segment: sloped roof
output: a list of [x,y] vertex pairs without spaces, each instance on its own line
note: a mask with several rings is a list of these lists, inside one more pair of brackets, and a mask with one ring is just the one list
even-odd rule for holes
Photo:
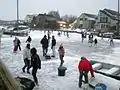
[[[103,9],[105,10],[101,10],[99,11],[103,13],[112,19],[114,20],[118,20],[118,12],[113,10],[107,9]],[[120,14],[119,13],[119,15],[120,15]]]
[[96,19],[97,17],[97,15],[85,13],[82,13],[88,17]]
[[59,20],[57,18],[51,15],[43,14],[39,14],[37,17],[41,16],[45,18],[46,20],[50,21],[54,21]]
[[[118,15],[118,12],[113,10],[107,9],[103,9],[113,15]],[[119,13],[119,15],[120,15],[120,14]]]

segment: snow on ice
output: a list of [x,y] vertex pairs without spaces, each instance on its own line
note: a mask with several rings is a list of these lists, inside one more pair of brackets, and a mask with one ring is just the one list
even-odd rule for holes
[[[44,60],[43,56],[42,55],[42,48],[40,42],[45,33],[41,31],[31,31],[29,35],[31,36],[32,40],[31,47],[36,47],[37,49],[37,51],[42,61],[42,65],[41,70],[38,70],[37,75],[40,87],[35,87],[34,90],[80,90],[78,86],[78,80],[79,74],[77,66],[79,62],[81,56],[85,56],[86,57],[90,60],[93,60],[105,62],[113,64],[120,65],[120,41],[118,40],[114,40],[115,44],[115,46],[113,47],[109,46],[109,43],[107,38],[103,38],[105,39],[103,40],[100,39],[102,38],[96,37],[98,40],[98,45],[96,46],[89,47],[87,39],[82,43],[81,40],[81,36],[80,34],[70,33],[70,38],[66,38],[68,37],[63,34],[60,37],[56,34],[58,33],[54,31],[51,35],[55,35],[56,41],[57,39],[56,52],[56,57],[51,59],[52,60]],[[0,53],[1,57],[0,57],[10,71],[14,77],[19,76],[26,77],[32,79],[32,75],[27,74],[22,72],[22,68],[24,64],[22,55],[22,51],[18,51],[17,53],[13,53],[13,43],[14,37],[11,38],[10,36],[3,35],[2,40],[0,51]],[[120,86],[120,81],[115,80],[108,77],[102,76],[99,74],[95,74],[95,79],[97,82],[101,82],[106,84],[108,88],[108,90],[118,90],[118,89]],[[65,61],[64,66],[67,67],[66,75],[64,77],[60,77],[59,78],[57,69],[58,69],[60,61],[58,55],[58,48],[61,43],[63,43],[65,50],[65,55],[64,59]],[[21,44],[22,50],[25,48],[26,42],[27,37],[19,37],[20,41],[21,39]],[[51,52],[51,47],[49,47],[49,52],[47,53],[51,55],[52,51]]]

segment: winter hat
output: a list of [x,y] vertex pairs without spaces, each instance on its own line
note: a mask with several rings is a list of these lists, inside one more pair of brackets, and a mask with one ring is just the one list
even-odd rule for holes
[[36,48],[32,48],[31,50],[31,54],[33,54],[33,55],[37,53],[37,52]]
[[86,59],[86,58],[82,56],[81,59],[82,60]]
[[48,36],[44,35],[44,39],[45,38]]
[[54,35],[53,34],[52,39],[54,39]]
[[30,44],[27,44],[26,47],[29,48],[30,48]]

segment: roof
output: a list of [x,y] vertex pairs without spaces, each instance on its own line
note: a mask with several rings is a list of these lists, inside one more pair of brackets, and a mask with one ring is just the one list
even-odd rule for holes
[[26,17],[33,18],[33,17],[38,15],[34,14],[32,15],[26,15]]
[[[107,9],[103,9],[113,15],[118,15],[118,12],[113,10]],[[120,14],[119,13],[119,15],[120,15]]]
[[[101,10],[99,11],[103,13],[112,19],[114,20],[118,20],[118,12],[113,10],[107,9],[103,9],[105,10]],[[120,14],[119,15],[120,17]]]
[[85,15],[90,18],[92,18],[96,19],[97,17],[98,16],[94,14],[82,13]]
[[57,18],[51,15],[44,14],[40,14],[36,17],[41,17],[39,16],[45,17],[46,20],[50,21],[54,21],[59,20]]

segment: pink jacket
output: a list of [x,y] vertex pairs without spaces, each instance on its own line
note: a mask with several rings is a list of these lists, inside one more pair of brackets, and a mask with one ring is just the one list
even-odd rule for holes
[[64,56],[65,52],[64,48],[59,47],[58,51],[60,56]]

